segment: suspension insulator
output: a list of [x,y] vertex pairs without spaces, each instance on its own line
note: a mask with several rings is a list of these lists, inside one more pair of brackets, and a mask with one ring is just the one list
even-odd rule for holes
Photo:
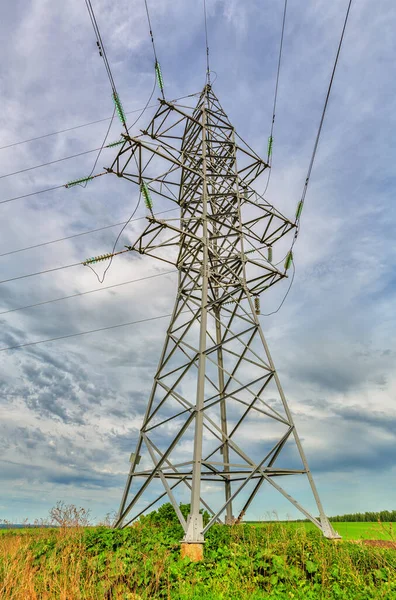
[[300,200],[300,201],[297,206],[296,213],[296,220],[298,220],[300,219],[303,208],[303,200]]
[[85,266],[89,265],[90,264],[95,264],[98,262],[110,259],[113,256],[115,256],[111,253],[107,254],[101,255],[95,257],[91,257],[91,258],[85,260],[82,264]]
[[125,127],[126,125],[126,119],[124,111],[120,100],[118,95],[115,91],[113,94],[113,99],[115,104],[116,110],[117,113],[121,122]]
[[162,73],[160,65],[158,61],[156,61],[155,65],[155,69],[157,80],[158,85],[161,91],[162,93],[164,89],[164,84],[163,80]]
[[254,301],[255,311],[258,316],[260,313],[260,298],[259,296],[255,296]]
[[87,177],[71,181],[66,184],[65,187],[68,188],[87,182],[93,179],[93,178],[94,177],[91,176]]
[[273,257],[272,248],[270,245],[268,248],[268,261],[271,262],[272,262]]
[[284,266],[286,271],[289,269],[293,261],[293,256],[292,251],[289,251],[289,253],[287,255]]
[[106,148],[110,148],[123,144],[125,141],[125,139],[122,139],[108,144],[107,143]]
[[143,181],[141,184],[141,192],[143,196],[146,206],[152,213],[153,205],[150,192],[150,191],[146,183]]
[[271,135],[268,139],[268,159],[270,158],[272,154],[273,138]]

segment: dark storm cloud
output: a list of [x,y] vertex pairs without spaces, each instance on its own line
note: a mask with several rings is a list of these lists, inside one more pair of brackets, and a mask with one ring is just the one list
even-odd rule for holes
[[67,486],[78,486],[84,488],[105,488],[120,487],[124,482],[124,477],[107,473],[100,473],[93,470],[83,469],[78,470],[70,469],[61,470],[54,467],[49,468],[39,465],[7,461],[0,459],[2,477],[6,482],[18,481],[22,480],[26,483],[35,484],[55,484]]
[[367,433],[369,436],[369,428],[372,427],[383,429],[383,430],[396,436],[396,412],[391,412],[387,413],[384,411],[378,411],[373,404],[372,409],[365,407],[364,409],[356,404],[352,406],[337,406],[333,407],[333,412],[343,420],[354,423],[360,423],[368,426]]

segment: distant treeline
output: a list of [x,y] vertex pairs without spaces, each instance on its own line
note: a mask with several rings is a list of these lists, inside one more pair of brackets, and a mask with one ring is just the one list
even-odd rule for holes
[[335,522],[396,522],[396,510],[389,511],[387,510],[378,512],[374,512],[356,513],[350,514],[340,515],[329,517],[330,521]]

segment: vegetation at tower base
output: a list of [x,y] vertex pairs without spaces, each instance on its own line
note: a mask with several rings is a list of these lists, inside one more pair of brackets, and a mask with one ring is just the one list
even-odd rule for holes
[[378,599],[393,600],[396,596],[396,550],[367,547],[349,542],[336,543],[324,539],[318,530],[307,531],[302,524],[298,530],[281,523],[268,523],[259,528],[246,524],[230,527],[214,525],[206,536],[204,561],[199,564],[180,559],[180,539],[183,532],[171,507],[167,506],[144,517],[132,527],[116,530],[101,527],[87,528],[83,527],[18,531],[8,531],[0,536],[0,597],[10,599],[44,598],[49,600],[63,598],[70,600],[84,599],[101,600],[117,599],[142,600],[154,599],[173,600],[250,600],[279,599],[310,600],[324,599],[363,600]]

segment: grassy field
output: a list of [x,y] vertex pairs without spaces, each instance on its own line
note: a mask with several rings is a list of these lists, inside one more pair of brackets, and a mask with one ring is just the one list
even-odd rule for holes
[[[246,524],[232,527],[216,526],[209,531],[205,547],[205,559],[201,564],[180,559],[181,528],[176,522],[147,518],[135,526],[124,530],[112,530],[104,527],[86,528],[32,529],[4,531],[0,537],[0,598],[14,600],[161,600],[269,600],[282,599],[305,600],[396,600],[396,550],[372,547],[345,541],[336,543],[323,539],[319,532],[304,524],[272,523],[256,527]],[[361,536],[368,533],[367,524],[346,523],[349,534],[354,528]]]
[[[392,541],[396,539],[396,532],[394,527],[395,523],[361,522],[336,522],[332,524],[334,529],[341,535],[344,540],[385,540]],[[316,529],[314,525],[310,522],[285,522],[284,525],[289,528],[296,530],[303,529],[307,531],[311,531]],[[255,523],[255,525],[263,526],[267,525],[264,523]]]

